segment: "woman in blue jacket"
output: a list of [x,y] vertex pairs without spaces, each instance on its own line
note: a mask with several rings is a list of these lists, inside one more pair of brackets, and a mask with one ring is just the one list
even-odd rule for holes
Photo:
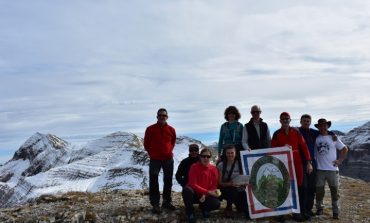
[[224,116],[226,122],[221,125],[219,138],[218,145],[218,162],[225,159],[225,155],[223,151],[223,148],[225,145],[234,144],[238,154],[242,149],[243,151],[242,143],[242,139],[243,125],[238,121],[241,117],[239,110],[234,106],[230,106],[225,109]]

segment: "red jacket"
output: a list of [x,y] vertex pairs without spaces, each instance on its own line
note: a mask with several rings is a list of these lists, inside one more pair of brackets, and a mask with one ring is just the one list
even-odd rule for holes
[[189,174],[189,180],[187,186],[191,187],[199,196],[205,195],[209,191],[217,189],[218,184],[218,180],[219,174],[218,170],[214,165],[210,164],[207,166],[202,165],[199,160],[199,162],[193,164],[190,169]]
[[147,127],[145,132],[144,141],[144,149],[148,152],[150,159],[157,160],[167,160],[173,158],[173,149],[175,145],[176,139],[176,133],[174,128],[167,124],[163,126],[157,123]]
[[291,146],[292,148],[294,164],[297,180],[297,182],[298,186],[302,186],[303,178],[303,171],[307,171],[306,170],[303,166],[302,158],[301,157],[301,153],[303,154],[306,160],[311,160],[311,157],[307,146],[305,142],[303,137],[298,130],[293,128],[289,128],[288,134],[285,134],[285,131],[282,129],[277,130],[274,134],[271,142],[271,146],[274,147],[281,147],[286,145],[287,144]]

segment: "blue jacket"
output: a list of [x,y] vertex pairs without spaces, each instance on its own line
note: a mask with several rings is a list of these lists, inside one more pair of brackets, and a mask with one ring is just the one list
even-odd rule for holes
[[309,150],[314,167],[316,167],[315,150],[315,141],[319,134],[319,131],[314,129],[310,128],[307,130],[300,127],[298,128],[300,132],[304,138],[307,146]]
[[231,144],[237,144],[241,145],[242,143],[243,124],[241,124],[241,123],[237,121],[232,123],[226,122],[221,125],[219,138],[218,147],[218,153],[221,154],[224,145]]

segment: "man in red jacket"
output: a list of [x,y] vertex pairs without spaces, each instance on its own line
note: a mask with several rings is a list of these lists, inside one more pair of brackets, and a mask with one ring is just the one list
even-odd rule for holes
[[162,207],[172,211],[176,209],[172,204],[171,192],[172,186],[173,168],[174,170],[173,151],[176,140],[176,133],[174,128],[167,124],[168,114],[166,109],[160,108],[157,113],[157,121],[158,122],[146,128],[144,139],[144,147],[150,157],[149,170],[149,196],[150,202],[153,208],[152,212],[158,215],[161,211],[159,206],[160,196],[158,180],[159,173],[162,168],[163,171],[163,179],[164,183],[163,190],[163,196]]
[[[298,186],[298,190],[300,207],[303,207],[302,185],[303,181],[303,171],[307,171],[309,175],[313,170],[311,157],[307,146],[302,135],[300,133],[298,129],[290,127],[290,114],[287,112],[282,112],[280,115],[281,128],[274,133],[271,143],[271,147],[276,147],[289,146],[293,153],[293,157],[296,176]],[[294,219],[299,222],[304,221],[303,216],[298,214],[293,214]],[[307,164],[306,169],[303,165],[303,162],[300,154],[303,154]]]

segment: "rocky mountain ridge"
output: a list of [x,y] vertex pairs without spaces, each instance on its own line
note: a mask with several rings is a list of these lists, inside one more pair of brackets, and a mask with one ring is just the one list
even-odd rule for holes
[[[117,132],[108,135],[102,138],[90,141],[83,145],[79,146],[75,146],[64,140],[54,135],[37,133],[30,137],[15,153],[12,159],[0,167],[0,207],[9,207],[15,205],[23,204],[32,199],[47,194],[66,193],[70,191],[96,192],[108,189],[146,189],[148,186],[148,167],[149,159],[146,152],[143,147],[143,139],[135,134],[123,132]],[[202,146],[201,142],[187,137],[178,137],[174,151],[176,155],[174,159],[176,169],[179,162],[188,155],[188,145],[192,143],[196,143]],[[175,183],[174,188],[179,190],[180,186]]]
[[[143,147],[143,139],[135,134],[124,132],[116,132],[95,140],[90,141],[83,145],[76,146],[54,135],[37,133],[30,137],[16,152],[11,160],[0,167],[0,212],[0,222],[160,222],[184,222],[181,194],[174,192],[174,201],[180,210],[173,213],[164,213],[159,216],[152,216],[147,199],[148,175],[148,157]],[[370,169],[370,121],[340,137],[350,149],[347,159],[340,168],[341,175],[345,175],[369,181]],[[349,178],[342,177],[341,184],[342,204],[346,212],[342,222],[370,222],[370,191],[369,183]],[[174,153],[175,169],[180,161],[188,155],[188,145],[194,143],[204,146],[201,142],[187,137],[178,137]],[[239,219],[232,221],[222,218],[221,210],[211,222],[246,222]],[[324,218],[313,218],[313,222],[326,222],[330,220],[330,210]],[[174,179],[174,191],[180,191],[180,187]],[[269,222],[269,220],[258,220],[258,222]]]
[[349,152],[344,162],[340,167],[340,173],[343,175],[364,180],[370,183],[370,121],[358,127],[348,132],[348,133],[341,137],[341,139],[349,148]]

